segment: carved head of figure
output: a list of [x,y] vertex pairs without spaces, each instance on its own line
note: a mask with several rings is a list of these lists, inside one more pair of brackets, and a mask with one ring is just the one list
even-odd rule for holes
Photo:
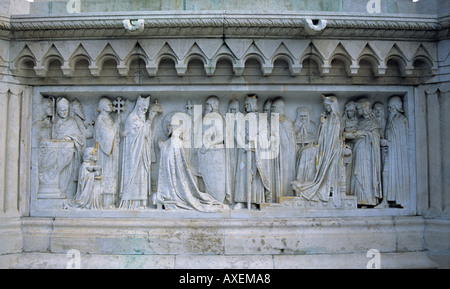
[[105,112],[108,113],[112,112],[112,104],[111,100],[105,97],[102,97],[99,102],[98,106],[97,111],[101,112]]
[[169,130],[171,137],[173,137],[183,139],[186,131],[187,133],[189,129],[188,125],[190,124],[190,119],[187,114],[181,113],[175,113],[172,117],[169,126]]
[[258,111],[257,102],[257,95],[255,94],[249,94],[246,96],[245,103],[245,107],[244,107],[246,112],[256,112]]
[[369,100],[365,98],[360,98],[356,103],[356,107],[358,115],[359,116],[363,118],[368,118],[370,115],[370,110],[371,112],[370,106],[370,102]]
[[42,111],[42,118],[45,119],[53,116],[53,103],[52,99],[48,98],[43,98],[42,101],[41,105]]
[[374,103],[372,108],[375,116],[378,118],[383,118],[384,116],[384,106],[381,102],[377,102],[375,103]]
[[137,114],[139,118],[144,119],[149,107],[149,102],[150,98],[149,97],[145,98],[143,98],[140,94],[136,103],[135,109],[135,113]]
[[354,101],[350,101],[345,104],[345,117],[350,120],[355,118],[356,114],[356,105]]
[[229,105],[228,109],[228,113],[235,113],[239,112],[239,108],[240,104],[238,100],[233,98],[230,102]]
[[86,161],[96,162],[97,160],[97,149],[93,147],[89,147],[85,149],[83,156],[83,160]]
[[205,108],[205,113],[218,112],[219,108],[219,99],[218,97],[213,95],[214,96],[209,96],[206,101]]
[[297,110],[297,116],[296,123],[305,124],[309,122],[309,117],[310,113],[308,108],[306,107],[298,107]]
[[400,96],[392,96],[389,100],[388,105],[388,109],[390,114],[395,114],[398,112],[404,113],[402,106],[402,101]]
[[263,108],[263,112],[266,113],[270,113],[271,111],[272,104],[272,100],[270,98],[268,99],[264,102]]
[[337,115],[340,115],[339,112],[338,102],[336,97],[334,96],[332,96],[322,95],[323,100],[323,104],[327,113],[329,113],[333,112]]
[[285,107],[284,101],[282,97],[278,97],[274,99],[272,103],[271,110],[272,113],[284,114],[284,105]]
[[74,99],[71,103],[70,112],[72,116],[77,116],[81,118],[83,120],[85,120],[85,116],[83,111],[82,106],[78,99]]
[[64,119],[68,117],[69,113],[69,101],[65,98],[60,98],[57,102],[57,106],[56,111],[58,115],[61,119]]

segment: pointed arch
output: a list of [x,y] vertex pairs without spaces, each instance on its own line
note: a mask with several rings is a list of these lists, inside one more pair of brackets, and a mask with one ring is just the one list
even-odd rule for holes
[[122,73],[124,75],[128,75],[131,68],[132,63],[137,60],[137,61],[142,60],[145,64],[146,68],[148,70],[150,61],[148,56],[142,47],[139,43],[140,42],[136,42],[136,43],[130,51],[126,56],[124,60],[124,65]]
[[379,71],[378,66],[379,68],[381,60],[380,58],[375,52],[368,42],[362,50],[360,54],[357,59],[357,62],[359,66],[361,62],[362,61],[366,61],[371,64],[371,68],[373,75],[377,76],[379,75]]
[[321,75],[324,73],[323,67],[325,63],[325,60],[323,56],[311,41],[303,53],[300,58],[300,63],[303,67],[304,62],[308,60],[313,61],[317,66]]
[[84,60],[88,62],[88,66],[92,65],[93,60],[83,45],[83,44],[80,43],[79,45],[68,59],[68,61],[69,71],[65,71],[65,74],[69,76],[73,75],[75,71],[76,67],[79,62]]
[[26,63],[33,63],[33,69],[37,64],[37,60],[35,56],[27,45],[25,44],[24,46],[17,55],[11,65],[10,69],[13,74],[17,74],[21,72],[18,70],[20,70],[22,66]]
[[277,60],[282,60],[286,62],[289,66],[289,70],[291,75],[297,75],[300,73],[302,66],[295,58],[288,48],[285,46],[283,42],[282,42],[274,53],[272,57],[272,67]]
[[92,74],[95,76],[99,76],[102,70],[104,65],[106,61],[112,60],[116,62],[116,66],[119,66],[120,63],[120,59],[118,55],[109,43],[107,43],[103,50],[102,50],[98,56],[95,61],[95,65],[90,66]]
[[397,44],[394,43],[392,47],[388,53],[387,53],[385,58],[384,61],[385,66],[388,67],[388,62],[394,62],[398,64],[399,65],[400,75],[403,77],[407,75],[406,70],[408,66],[408,61],[405,55],[404,54],[397,45]]
[[334,50],[331,54],[329,58],[329,63],[331,67],[334,60],[338,60],[344,62],[346,72],[348,76],[352,74],[351,69],[351,68],[353,61],[351,56],[342,44],[340,41]]

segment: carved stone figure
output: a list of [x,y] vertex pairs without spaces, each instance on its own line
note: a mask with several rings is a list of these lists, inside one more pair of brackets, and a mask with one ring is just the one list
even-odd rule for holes
[[204,212],[217,212],[226,209],[227,207],[210,195],[199,190],[195,182],[187,161],[185,149],[183,143],[184,136],[190,132],[187,128],[187,123],[191,121],[188,115],[180,113],[176,113],[172,118],[170,125],[170,138],[159,144],[161,153],[159,171],[158,186],[156,198],[156,202],[168,210],[177,210],[182,209],[191,210],[193,209]]
[[224,139],[224,120],[222,116],[219,112],[219,98],[216,96],[210,96],[206,101],[205,110],[205,114],[203,118],[203,144],[202,148],[198,150],[198,158],[199,168],[203,181],[204,181],[206,193],[208,193],[218,201],[222,203],[224,202],[226,195],[226,169]]
[[345,171],[342,181],[343,182],[342,186],[345,187],[343,190],[349,195],[351,194],[350,185],[351,178],[352,172],[352,155],[354,143],[353,139],[346,139],[346,133],[353,133],[357,131],[358,117],[356,111],[356,105],[354,101],[349,101],[345,104],[344,109],[343,121],[344,127],[344,132],[343,134],[346,147],[343,150],[348,152],[344,154],[343,161],[343,167],[344,165],[343,171]]
[[98,210],[103,209],[102,205],[101,174],[102,170],[101,166],[96,165],[97,157],[97,148],[89,147],[85,149],[83,158],[83,162],[80,167],[77,191],[75,198],[73,200],[69,200],[67,205],[71,207],[87,209]]
[[380,137],[381,139],[385,138],[385,132],[386,122],[385,111],[383,103],[379,102],[375,102],[372,107],[373,112],[376,119],[380,127]]
[[389,99],[388,106],[389,116],[387,121],[385,139],[381,144],[387,148],[387,153],[384,165],[383,174],[383,190],[384,194],[383,203],[386,204],[385,200],[389,201],[404,207],[409,205],[410,179],[408,156],[407,150],[408,146],[407,136],[408,134],[408,119],[403,115],[402,101],[399,96],[393,96]]
[[52,131],[54,115],[53,103],[53,99],[49,98],[42,98],[40,109],[41,107],[41,111],[40,116],[38,123],[39,127],[38,129],[39,135],[39,141],[52,139]]
[[133,110],[127,118],[124,127],[124,138],[121,187],[121,198],[120,209],[132,209],[145,208],[147,204],[147,200],[151,189],[151,171],[152,132],[151,128],[154,117],[162,111],[160,104],[155,104],[151,107],[148,119],[145,117],[149,108],[149,97],[145,98],[139,96]]
[[294,123],[294,127],[296,132],[296,136],[297,148],[295,160],[296,160],[295,179],[302,183],[310,181],[314,178],[315,171],[314,164],[314,159],[311,153],[314,153],[314,148],[312,148],[316,139],[317,127],[316,123],[311,120],[310,116],[310,112],[309,108],[305,107],[298,107],[296,119]]
[[307,146],[316,140],[317,126],[310,118],[310,112],[309,108],[305,107],[298,107],[297,110],[297,116],[294,124],[296,136],[296,139],[298,150]]
[[244,125],[238,125],[236,140],[238,145],[238,157],[236,177],[234,201],[235,201],[234,209],[240,209],[246,206],[248,209],[255,208],[260,204],[265,203],[265,190],[270,190],[268,178],[270,177],[262,164],[261,157],[261,151],[258,145],[258,120],[259,116],[256,95],[247,95],[245,102],[245,110],[246,112]]
[[[39,129],[39,153],[38,157],[39,179],[39,198],[65,198],[67,186],[70,179],[65,175],[70,172],[70,166],[74,153],[74,146],[72,141],[52,140],[53,118],[53,99],[43,97],[41,107],[41,116],[38,123]],[[61,173],[63,176],[62,180],[60,177]]]
[[295,178],[296,164],[296,138],[294,124],[284,112],[284,100],[280,97],[278,97],[273,100],[271,107],[271,112],[278,114],[279,119],[278,126],[278,144],[279,146],[278,153],[274,160],[274,177],[273,182],[274,186],[272,195],[275,202],[278,202],[279,198],[283,196],[292,196],[293,194],[291,183]]
[[[201,117],[203,112],[194,111],[199,107],[193,105],[191,100],[188,99],[185,107],[187,115],[191,118],[191,126],[186,129],[192,133],[184,135],[184,142],[190,142],[190,146],[185,146],[185,151],[187,155],[187,162],[188,160],[190,170],[194,176],[195,184],[202,186],[204,191],[204,184],[202,180],[199,166],[198,151],[202,144],[197,142],[202,141],[202,121]],[[176,111],[170,113],[165,116],[166,123],[170,128],[170,122],[174,114],[178,113]],[[197,117],[200,119],[195,119]]]
[[71,117],[75,120],[78,126],[82,136],[83,147],[81,148],[83,152],[87,144],[86,140],[92,138],[94,134],[93,121],[90,121],[88,127],[84,122],[86,119],[82,106],[78,99],[71,100],[69,112]]
[[83,147],[85,146],[83,133],[80,129],[75,119],[69,115],[69,101],[64,98],[59,98],[56,105],[57,117],[55,122],[52,137],[57,140],[68,141],[74,142],[73,143],[74,150],[70,159],[70,163],[60,172],[60,187],[63,192],[66,192],[68,198],[73,198],[76,190],[76,184],[78,177],[78,173],[83,152]]
[[[375,102],[372,107],[372,110],[377,121],[380,127],[380,142],[384,142],[383,141],[385,137],[386,120],[385,111],[383,103],[379,102]],[[381,159],[381,167],[383,167],[385,159],[387,152],[387,148],[386,146],[382,146],[380,147]]]
[[[259,119],[260,123],[266,119],[267,125],[262,124],[258,133],[259,134],[258,139],[260,142],[259,144],[261,145],[263,140],[270,145],[269,146],[264,152],[270,152],[271,147],[270,146],[271,145],[277,146],[277,150],[279,147],[279,142],[275,142],[271,143],[271,137],[272,132],[275,133],[275,128],[278,137],[278,126],[275,127],[276,123],[272,129],[271,119],[272,113],[271,114],[272,106],[272,99],[268,98],[263,105],[264,120],[261,114]],[[267,175],[268,188],[265,188],[265,201],[269,203],[278,200],[277,196],[274,196],[275,164],[275,155],[271,156],[261,158],[262,164]]]
[[356,132],[359,119],[358,120],[358,116],[356,112],[356,103],[353,101],[348,101],[345,105],[345,109],[343,118],[344,126],[344,132]]
[[235,137],[237,133],[236,121],[234,117],[239,111],[240,104],[237,99],[233,98],[229,103],[227,113],[226,123],[225,138],[226,146],[225,144],[226,152],[226,161],[227,173],[226,177],[227,181],[226,186],[226,191],[230,198],[229,202],[232,203],[232,196],[234,196],[235,182],[237,163],[237,152],[238,154],[236,139]]
[[351,185],[351,193],[356,196],[358,205],[365,206],[374,206],[378,204],[380,198],[382,198],[381,177],[380,135],[380,128],[376,119],[370,107],[370,103],[365,97],[356,102],[356,107],[359,119],[355,133],[346,133],[346,139],[354,139]]
[[101,185],[103,200],[103,208],[111,208],[115,207],[118,188],[119,152],[119,132],[120,118],[118,117],[114,120],[111,115],[113,108],[112,103],[108,98],[104,97],[100,99],[97,110],[99,113],[95,123],[95,128],[96,142],[98,145],[98,163],[103,169]]
[[[297,180],[292,183],[294,189],[301,196],[308,200],[329,202],[331,195],[333,203],[336,207],[340,207],[339,174],[340,172],[339,167],[342,154],[343,145],[342,134],[342,121],[339,110],[338,102],[336,96],[323,96],[323,103],[326,110],[322,115],[318,132],[318,136],[317,145],[310,147],[311,153],[307,154],[312,157],[315,162],[315,171],[313,179],[309,179],[303,183]],[[301,174],[303,168],[298,168],[298,174]]]

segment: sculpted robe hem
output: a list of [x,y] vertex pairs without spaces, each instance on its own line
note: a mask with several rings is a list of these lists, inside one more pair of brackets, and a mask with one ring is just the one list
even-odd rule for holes
[[204,212],[219,212],[225,209],[226,207],[209,195],[200,191],[195,182],[192,174],[189,168],[182,142],[178,137],[172,137],[160,144],[160,149],[161,153],[158,184],[157,195],[157,200],[163,204],[165,208],[174,210],[181,209],[191,210],[193,209]]

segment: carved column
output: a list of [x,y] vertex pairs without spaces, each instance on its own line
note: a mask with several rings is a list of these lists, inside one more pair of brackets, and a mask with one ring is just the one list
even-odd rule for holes
[[29,110],[30,104],[29,90],[19,89],[9,89],[5,92],[0,93],[0,178],[0,213],[13,216],[25,213],[28,206],[28,197],[29,157],[27,150],[29,146],[30,131],[29,128]]
[[0,95],[0,213],[4,213],[5,203],[5,175],[6,165],[5,161],[6,155],[6,150],[7,128],[7,122],[8,100],[8,96],[9,92],[2,92]]
[[448,111],[449,106],[448,101],[449,91],[442,85],[423,88],[419,88],[416,97],[416,123],[417,159],[418,169],[417,173],[418,201],[418,214],[424,214],[430,218],[440,217],[448,214],[450,202],[449,194],[446,189],[449,184],[448,178],[449,174],[448,164],[449,148],[448,150],[449,142],[448,130],[450,125]]
[[19,159],[20,127],[20,117],[22,98],[22,93],[15,94],[9,91],[8,96],[7,128],[6,152],[5,165],[5,178],[7,182],[5,184],[5,195],[4,212],[13,214],[18,213],[18,197],[19,175]]

